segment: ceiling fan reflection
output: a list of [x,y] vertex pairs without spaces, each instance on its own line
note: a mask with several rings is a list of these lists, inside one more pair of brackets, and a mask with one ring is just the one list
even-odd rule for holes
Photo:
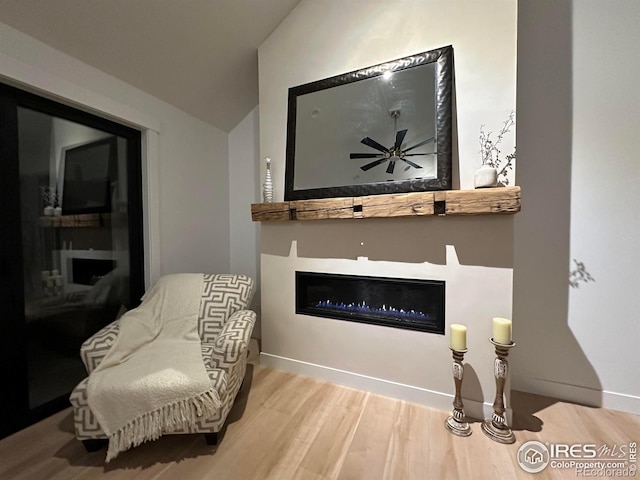
[[389,174],[394,174],[395,165],[397,161],[403,161],[411,167],[418,169],[423,167],[405,157],[412,156],[433,155],[437,152],[413,153],[407,153],[415,149],[434,141],[436,137],[432,137],[407,148],[402,149],[402,144],[409,129],[397,130],[397,120],[400,115],[400,109],[389,112],[394,120],[394,124],[395,142],[389,149],[369,137],[363,138],[360,142],[382,153],[350,153],[350,159],[361,159],[376,158],[376,160],[361,166],[361,170],[366,171],[385,162],[389,162],[385,172]]

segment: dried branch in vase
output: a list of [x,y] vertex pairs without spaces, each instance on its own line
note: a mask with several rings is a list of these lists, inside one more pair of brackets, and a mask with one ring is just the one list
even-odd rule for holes
[[512,111],[504,122],[494,139],[492,138],[493,132],[486,132],[485,125],[481,125],[479,138],[481,159],[482,159],[482,165],[492,167],[497,170],[498,181],[504,185],[509,185],[509,172],[513,170],[516,157],[516,147],[514,146],[513,153],[508,154],[503,157],[500,148],[502,142],[506,134],[510,132],[515,125],[515,111]]
[[45,205],[45,206],[49,206],[54,207],[58,205],[58,194],[55,188],[47,186],[41,186],[40,189],[41,193],[41,197]]

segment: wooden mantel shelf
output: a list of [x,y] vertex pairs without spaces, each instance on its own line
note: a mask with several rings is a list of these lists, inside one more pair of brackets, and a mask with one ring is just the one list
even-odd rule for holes
[[518,213],[521,207],[520,186],[470,190],[455,190],[366,196],[307,200],[251,204],[252,221],[281,221],[304,220],[374,218],[407,217],[436,215],[440,216],[459,215],[508,214]]

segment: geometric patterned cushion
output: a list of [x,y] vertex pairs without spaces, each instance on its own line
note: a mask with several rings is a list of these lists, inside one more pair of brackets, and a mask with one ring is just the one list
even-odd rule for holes
[[213,342],[230,316],[235,312],[247,308],[253,293],[253,281],[249,276],[230,274],[205,274],[204,279],[204,288],[203,297],[200,304],[200,312],[199,333],[204,344]]
[[86,394],[88,381],[89,377],[85,377],[74,389],[69,399],[71,404],[76,407],[84,406],[88,404],[87,400],[87,396]]
[[220,333],[212,344],[212,361],[211,365],[215,368],[228,370],[238,364],[242,355],[246,355],[247,350],[256,317],[255,311],[247,310],[241,310],[232,315],[222,329]]
[[80,355],[86,369],[87,373],[91,373],[99,364],[104,358],[116,339],[118,334],[120,320],[118,319],[103,328],[84,342],[81,347],[80,351]]
[[74,417],[74,427],[76,431],[76,436],[80,439],[99,438],[106,437],[96,418],[88,407],[87,397],[86,393],[87,389],[88,377],[85,377],[74,389],[69,399],[73,407]]
[[202,343],[201,346],[202,354],[204,363],[207,370],[215,368],[213,362],[213,354],[214,352],[213,345],[211,344]]

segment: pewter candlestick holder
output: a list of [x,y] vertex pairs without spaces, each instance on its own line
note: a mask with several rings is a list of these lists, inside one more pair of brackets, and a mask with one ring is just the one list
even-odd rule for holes
[[468,422],[464,421],[465,417],[461,395],[461,391],[464,368],[463,363],[464,354],[469,350],[455,350],[450,347],[453,355],[453,376],[455,387],[455,395],[453,403],[453,409],[451,414],[445,422],[445,426],[448,431],[458,436],[467,436],[471,435],[472,431]]
[[494,412],[490,420],[485,420],[482,424],[482,430],[488,437],[497,442],[505,444],[511,444],[515,442],[515,436],[506,421],[505,415],[504,398],[504,388],[508,373],[508,363],[506,359],[510,349],[514,347],[516,343],[504,344],[496,343],[492,337],[490,340],[495,347],[495,351],[496,357],[494,363],[494,374],[496,382],[496,396],[493,406]]

